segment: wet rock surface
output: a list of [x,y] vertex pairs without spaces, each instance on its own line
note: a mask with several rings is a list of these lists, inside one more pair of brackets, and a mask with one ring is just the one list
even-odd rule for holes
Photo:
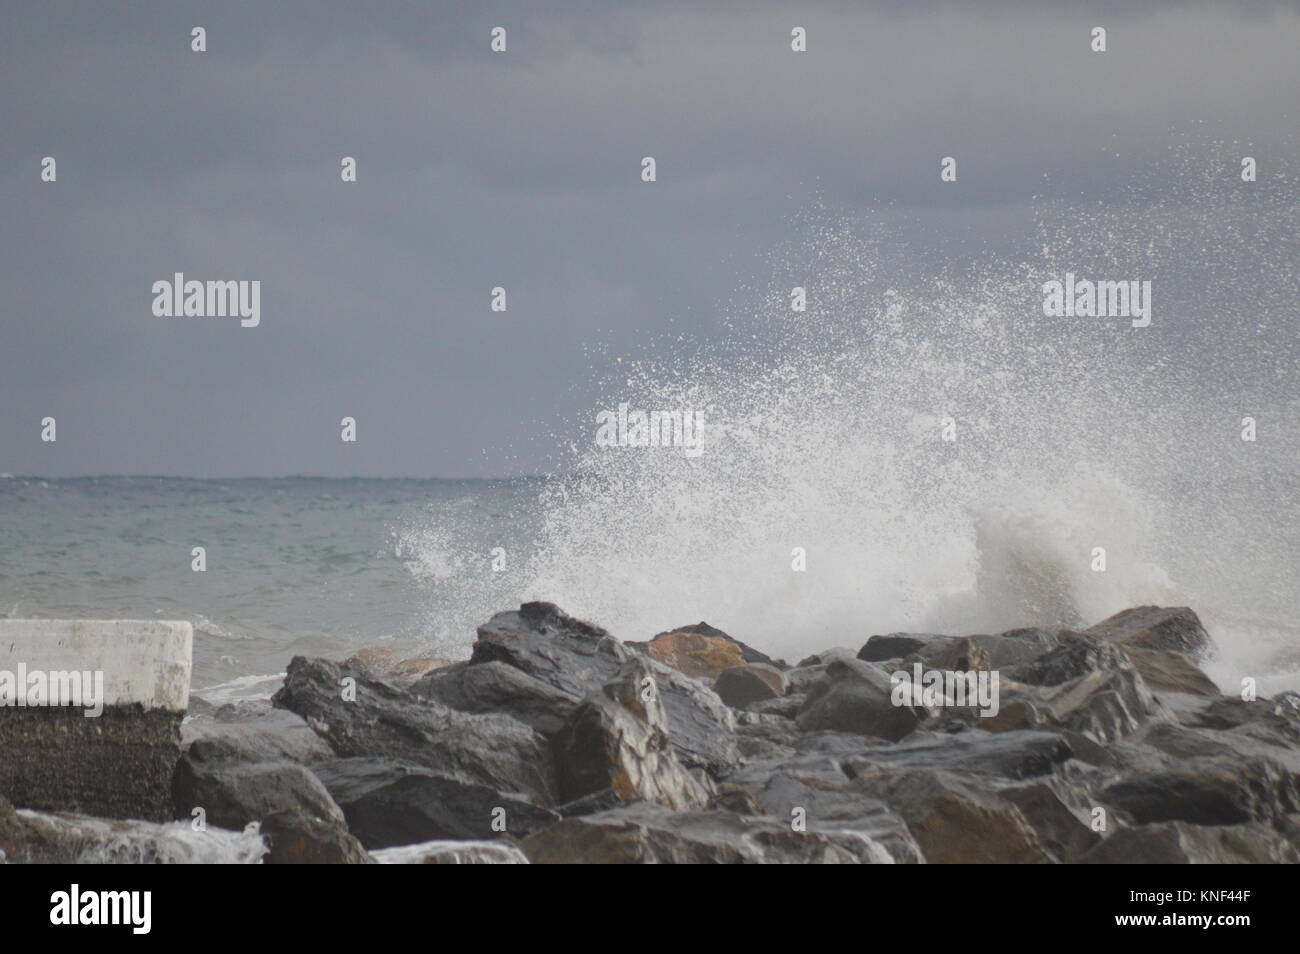
[[509,715],[464,713],[367,676],[361,670],[326,661],[296,657],[289,665],[284,686],[274,697],[274,703],[303,717],[340,757],[381,756],[444,771],[500,790],[519,794],[540,805],[553,802],[554,779],[548,742],[528,726]]
[[312,768],[341,809],[350,829],[367,849],[378,849],[443,839],[493,839],[505,833],[519,838],[557,822],[560,816],[555,812],[510,794],[416,765],[378,758],[351,758],[316,764]]
[[[184,752],[165,785],[170,825],[18,809],[0,799],[0,850],[8,861],[85,860],[182,862],[220,858],[265,863],[493,864],[498,863],[1016,863],[1294,863],[1300,860],[1300,694],[1260,698],[1223,695],[1197,664],[1214,650],[1199,620],[1186,608],[1138,607],[1082,631],[1030,628],[983,635],[893,633],[814,653],[790,668],[703,622],[633,645],[548,603],[528,603],[482,625],[470,660],[433,667],[376,653],[347,662],[294,658],[274,702],[198,707],[178,740]],[[956,697],[947,676],[984,678],[995,696],[986,707]],[[928,673],[939,676],[937,695],[922,698],[899,688]],[[207,830],[194,831],[189,821],[196,806],[205,812]]]

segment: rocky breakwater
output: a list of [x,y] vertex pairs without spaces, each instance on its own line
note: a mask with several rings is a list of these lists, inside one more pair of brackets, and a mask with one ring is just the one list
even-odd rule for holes
[[[1042,628],[960,636],[916,633],[863,634],[859,645],[827,648],[791,667],[702,622],[640,642],[626,642],[547,603],[530,603],[486,621],[466,662],[294,659],[274,701],[200,713],[189,725],[173,788],[175,817],[204,813],[212,831],[240,839],[260,831],[268,861],[360,863],[1251,863],[1300,861],[1300,694],[1260,698],[1222,692],[1198,667],[1213,643],[1190,608],[1130,609],[1081,632]],[[144,832],[149,846],[167,833]]]
[[[348,664],[295,658],[275,703],[304,717],[335,755],[312,766],[362,845],[382,855],[409,844],[460,842],[476,860],[496,860],[475,845],[510,847],[532,862],[878,863],[1291,861],[1299,858],[1300,697],[1249,700],[1222,694],[1197,666],[1213,645],[1190,609],[1137,607],[1084,630],[1026,629],[979,635],[887,634],[866,638],[861,646],[825,650],[791,667],[702,622],[627,644],[549,603],[530,603],[481,625],[471,658],[394,684]],[[939,680],[934,693],[899,693],[899,673],[983,677],[997,699],[952,692],[962,680]]]

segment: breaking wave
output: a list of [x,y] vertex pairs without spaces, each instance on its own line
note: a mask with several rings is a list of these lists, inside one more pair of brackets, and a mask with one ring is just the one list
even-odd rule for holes
[[[1300,686],[1300,628],[1294,576],[1297,555],[1296,302],[1297,202],[1286,181],[1258,201],[1244,199],[1207,174],[1184,170],[1178,193],[1095,210],[1045,203],[1037,211],[1032,255],[954,265],[941,275],[914,266],[880,225],[836,222],[821,213],[796,228],[801,238],[774,255],[771,286],[739,302],[723,333],[689,350],[657,343],[651,359],[623,363],[604,389],[607,407],[704,411],[706,447],[696,458],[670,447],[592,447],[596,408],[568,431],[581,443],[567,474],[545,485],[529,559],[512,595],[549,600],[630,640],[701,618],[765,650],[794,659],[829,645],[859,646],[872,633],[901,630],[969,633],[1032,625],[1088,625],[1132,604],[1192,605],[1219,643],[1211,674],[1229,689],[1250,674],[1266,692]],[[1153,279],[1153,322],[1139,329],[1123,318],[1045,318],[1042,285],[1068,272],[1105,280]],[[807,287],[807,311],[791,312],[790,289]],[[1257,441],[1241,440],[1246,417],[1256,421]]]

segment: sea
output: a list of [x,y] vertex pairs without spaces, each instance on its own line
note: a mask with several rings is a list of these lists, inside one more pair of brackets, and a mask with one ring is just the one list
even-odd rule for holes
[[[603,400],[554,423],[553,445],[569,448],[544,475],[480,479],[206,478],[0,474],[0,615],[7,617],[182,619],[195,626],[193,690],[214,702],[270,696],[294,655],[344,657],[362,646],[386,646],[413,656],[468,657],[478,624],[527,600],[547,600],[627,641],[702,620],[790,663],[830,646],[860,647],[873,633],[986,633],[1033,625],[1086,627],[1132,605],[1190,606],[1202,617],[1216,648],[1204,667],[1224,692],[1300,690],[1300,326],[1299,203],[1291,191],[1246,199],[1197,165],[1159,173],[1141,203],[1110,209],[1072,207],[1043,214],[1039,249],[1006,261],[991,253],[941,270],[909,266],[890,230],[824,216],[791,229],[802,238],[774,251],[763,282],[744,290],[704,333],[647,341],[641,354],[592,353],[590,391]],[[1153,282],[1149,326],[1125,318],[1046,315],[1043,289],[1067,276]],[[612,446],[598,439],[598,417],[620,407],[704,421],[699,453],[669,446]],[[791,288],[805,290],[806,309],[792,311]]]

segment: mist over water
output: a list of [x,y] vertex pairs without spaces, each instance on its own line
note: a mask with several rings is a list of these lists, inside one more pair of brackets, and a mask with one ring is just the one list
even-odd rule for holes
[[[543,490],[536,547],[527,564],[522,596],[550,600],[628,640],[701,619],[791,661],[829,645],[859,646],[870,634],[901,630],[972,634],[1029,625],[1087,626],[1129,605],[1188,604],[1201,614],[1219,646],[1210,674],[1231,692],[1247,674],[1267,693],[1300,686],[1300,626],[1294,577],[1298,554],[1295,371],[1297,203],[1286,183],[1259,201],[1191,174],[1171,198],[1143,199],[1117,211],[1044,202],[1037,212],[1037,251],[1023,260],[968,263],[942,276],[909,274],[888,235],[836,222],[800,223],[801,238],[776,255],[772,287],[730,321],[725,336],[689,356],[663,350],[608,385],[606,407],[705,411],[705,450],[693,459],[677,448],[586,447],[576,453],[571,475]],[[1125,318],[1045,318],[1041,284],[1068,271],[1093,280],[1153,280],[1154,304],[1151,327],[1135,329]],[[808,311],[792,313],[788,293],[797,284],[808,288]],[[1258,440],[1242,441],[1242,418],[1257,420]],[[594,436],[595,410],[571,432]],[[793,548],[806,551],[807,571],[792,571]],[[1106,571],[1093,571],[1093,547],[1105,547]],[[955,422],[956,441],[941,440],[942,419]]]

